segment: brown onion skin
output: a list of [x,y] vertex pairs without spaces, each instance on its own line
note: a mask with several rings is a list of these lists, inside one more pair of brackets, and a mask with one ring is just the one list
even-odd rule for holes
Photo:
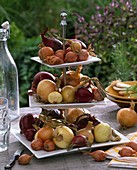
[[54,54],[55,55],[47,56],[47,58],[43,61],[46,63],[50,65],[54,65],[63,64],[65,62],[63,60]]
[[101,95],[97,87],[93,87],[92,89],[94,96],[94,100],[99,101],[105,100],[104,99],[102,95]]
[[119,155],[122,157],[131,157],[135,155],[136,155],[136,151],[131,148],[131,147],[126,146],[124,147],[120,150],[119,151]]
[[125,144],[125,145],[132,148],[133,150],[137,151],[137,142],[135,141],[131,141]]
[[64,50],[57,50],[55,53],[56,56],[63,60],[64,60],[65,53]]
[[47,79],[43,79],[45,80],[40,81],[37,87],[36,92],[42,102],[46,102],[47,104],[48,100],[48,96],[51,92],[56,91],[57,91],[57,87],[55,82],[51,80]]
[[71,47],[70,46],[65,49],[65,54],[71,51]]
[[[80,84],[80,78],[79,74],[77,75],[76,76],[75,71],[67,71],[66,74],[66,85],[70,85],[74,87]],[[61,83],[60,87],[61,86],[63,89],[64,85],[64,74],[63,73],[60,77]]]
[[94,160],[100,162],[106,160],[106,153],[102,150],[97,150],[95,151],[90,153],[90,154]]
[[44,150],[49,151],[54,151],[56,147],[54,142],[52,141],[54,140],[45,140],[44,145],[43,146]]
[[69,53],[66,53],[64,60],[64,62],[68,63],[69,62],[76,62],[78,58],[78,55],[75,53],[71,51],[67,52]]
[[82,49],[79,54],[78,59],[78,61],[86,61],[87,60],[89,56],[89,52],[85,49]]
[[39,48],[38,55],[39,57],[42,61],[48,57],[46,56],[50,56],[54,54],[54,52],[52,48],[50,47],[45,46],[43,47],[40,49]]
[[80,40],[76,39],[69,39],[69,42],[68,40],[65,46],[66,48],[69,47],[72,41],[75,42],[79,42],[82,46],[83,49],[86,49],[87,47],[85,43]]
[[129,128],[132,127],[137,124],[137,114],[134,109],[134,107],[133,109],[131,105],[129,108],[124,108],[120,109],[117,113],[117,120],[120,124],[121,126]]
[[33,153],[32,155],[25,154],[21,155],[18,159],[18,163],[21,165],[26,165],[30,163],[32,156],[33,158]]
[[36,151],[44,149],[43,148],[43,143],[42,139],[38,138],[36,139],[34,139],[31,143],[31,148]]

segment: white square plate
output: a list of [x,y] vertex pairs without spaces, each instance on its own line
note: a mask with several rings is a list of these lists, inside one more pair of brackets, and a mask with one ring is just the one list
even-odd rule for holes
[[39,63],[52,68],[61,68],[73,66],[82,65],[86,65],[94,62],[98,62],[102,60],[101,59],[97,57],[95,57],[89,56],[88,60],[84,61],[75,62],[65,63],[57,65],[51,65],[47,64],[41,60],[37,55],[36,57],[32,57],[31,59]]
[[[34,151],[31,147],[31,142],[26,139],[25,136],[24,136],[21,134],[20,133],[19,125],[18,124],[14,124],[11,129],[11,133],[26,147],[35,155],[38,159],[43,158],[54,156],[62,154],[68,154],[74,152],[80,152],[80,150],[86,150],[91,148],[89,147],[82,147],[78,149],[79,148],[72,149],[69,151],[66,149],[60,149],[53,151],[48,152],[43,150],[38,151]],[[111,141],[103,143],[93,143],[91,147],[92,148],[98,148],[108,146],[121,144],[129,142],[129,139],[117,131],[115,129],[114,131],[121,139],[122,140],[113,142]]]
[[48,109],[50,108],[54,109],[56,108],[60,109],[69,108],[89,108],[96,105],[104,105],[106,104],[106,100],[100,101],[93,101],[89,103],[73,103],[61,104],[63,103],[57,104],[47,104],[41,103],[36,100],[35,96],[29,96],[29,106],[32,107],[39,107]]

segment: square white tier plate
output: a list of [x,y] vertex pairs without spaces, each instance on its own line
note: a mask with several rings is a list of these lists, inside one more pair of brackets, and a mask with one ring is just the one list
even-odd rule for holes
[[[84,147],[72,149],[68,151],[67,149],[60,149],[53,151],[48,152],[43,150],[38,151],[34,151],[31,147],[31,142],[26,139],[25,136],[24,136],[21,134],[20,133],[19,125],[18,124],[14,124],[11,129],[11,133],[26,147],[35,155],[38,159],[43,158],[54,156],[62,154],[69,154],[75,152],[80,152],[80,150],[87,150],[91,148],[89,147]],[[108,146],[121,144],[129,142],[129,139],[117,131],[115,129],[114,131],[121,139],[122,140],[113,142],[111,141],[103,143],[93,143],[91,147],[92,148],[98,148]]]
[[49,109],[51,108],[54,109],[59,108],[57,109],[72,108],[89,108],[96,105],[104,105],[106,104],[106,100],[100,101],[93,101],[89,103],[71,103],[61,104],[63,103],[57,104],[46,104],[38,102],[34,96],[29,96],[29,106],[32,107],[37,107]]
[[61,68],[73,66],[82,65],[86,65],[94,62],[98,62],[102,60],[101,59],[97,57],[95,57],[89,56],[88,60],[84,61],[75,62],[65,63],[57,65],[51,65],[47,64],[41,60],[37,55],[36,57],[32,57],[31,59],[39,63],[52,68]]

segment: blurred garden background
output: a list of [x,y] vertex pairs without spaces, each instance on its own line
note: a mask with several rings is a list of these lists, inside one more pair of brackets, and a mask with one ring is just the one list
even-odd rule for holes
[[8,46],[17,66],[19,74],[20,98],[20,106],[28,106],[28,97],[27,92],[30,88],[35,74],[41,70],[49,71],[54,74],[61,74],[62,70],[60,69],[51,69],[45,66],[39,64],[31,60],[31,57],[37,56],[39,48],[38,46],[41,42],[40,33],[47,27],[54,33],[60,35],[62,32],[60,24],[61,19],[59,14],[64,10],[67,14],[67,36],[71,38],[73,36],[83,41],[87,45],[92,44],[98,57],[101,58],[101,62],[88,65],[83,67],[82,73],[92,77],[97,76],[104,86],[104,87],[108,86],[110,82],[116,79],[121,79],[122,81],[131,80],[137,80],[137,0],[80,0],[79,1],[75,0],[30,0],[26,1],[22,0],[0,0],[0,24],[7,20],[11,23],[11,35],[8,41]]

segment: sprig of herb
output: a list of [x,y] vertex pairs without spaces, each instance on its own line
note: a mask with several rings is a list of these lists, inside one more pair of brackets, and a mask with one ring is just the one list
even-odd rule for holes
[[128,92],[129,91],[133,91],[133,93],[137,93],[137,84],[133,85],[127,88],[127,94]]

